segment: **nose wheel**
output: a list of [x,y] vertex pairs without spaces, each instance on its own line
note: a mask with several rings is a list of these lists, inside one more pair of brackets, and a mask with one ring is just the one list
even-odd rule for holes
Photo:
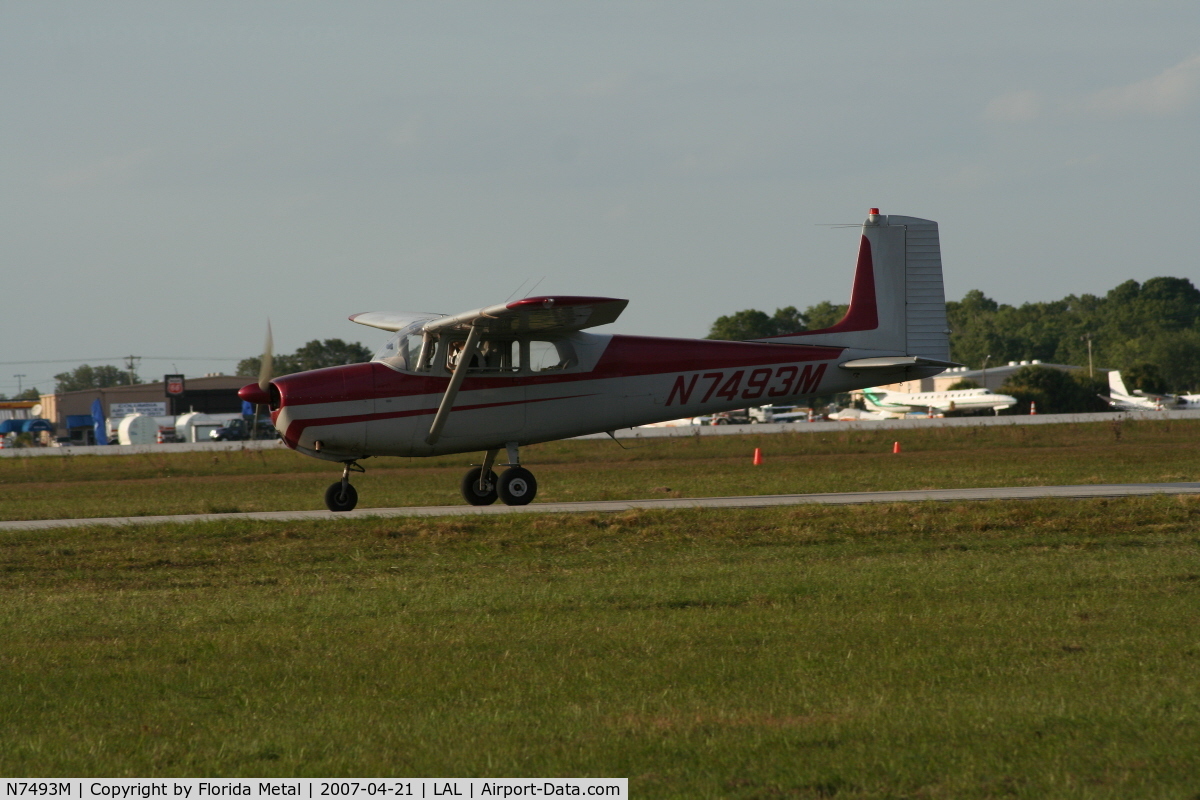
[[325,502],[328,509],[335,512],[349,511],[356,507],[358,497],[357,491],[349,482],[350,471],[363,472],[366,470],[354,461],[346,461],[344,465],[342,479],[329,486],[325,493]]
[[537,482],[532,473],[519,465],[519,451],[516,443],[509,443],[506,447],[509,458],[508,468],[498,478],[492,468],[498,450],[490,450],[485,453],[484,463],[469,470],[463,478],[461,485],[462,494],[469,504],[478,506],[489,505],[500,499],[507,505],[516,506],[529,504],[536,496]]

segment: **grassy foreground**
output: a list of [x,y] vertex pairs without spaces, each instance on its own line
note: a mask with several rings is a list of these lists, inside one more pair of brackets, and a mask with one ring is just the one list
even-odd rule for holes
[[[565,441],[525,448],[523,458],[539,477],[539,502],[968,487],[1188,481],[1200,479],[1200,424],[1199,420],[963,428],[935,428],[902,432],[874,430],[656,439],[629,443],[626,451],[609,441]],[[219,453],[176,453],[0,459],[0,520],[314,509],[323,508],[324,489],[340,476],[340,466],[284,451],[243,451]],[[367,459],[368,474],[354,476],[362,508],[460,504],[459,482],[469,463],[480,460],[479,453],[430,459]],[[767,462],[759,468],[750,464],[754,447],[761,447]],[[903,454],[891,455],[894,440],[902,441]]]
[[340,776],[628,776],[633,797],[1195,798],[1200,788],[1200,501],[1158,497],[1118,500],[676,512],[271,524],[232,520],[206,525],[0,533],[0,772],[12,776]]

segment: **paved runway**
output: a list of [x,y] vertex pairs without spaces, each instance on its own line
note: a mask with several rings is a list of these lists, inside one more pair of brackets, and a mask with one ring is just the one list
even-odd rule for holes
[[716,509],[753,508],[810,504],[833,505],[936,501],[949,502],[1052,498],[1106,498],[1166,494],[1200,494],[1200,483],[1135,484],[1023,487],[779,495],[553,503],[539,503],[518,507],[499,505],[476,507],[465,505],[434,507],[365,508],[339,514],[325,510],[264,512],[16,521],[0,522],[0,530],[29,530],[96,525],[120,526],[204,522],[234,519],[277,520],[347,519],[510,514],[518,513],[607,513],[639,509],[711,508]]

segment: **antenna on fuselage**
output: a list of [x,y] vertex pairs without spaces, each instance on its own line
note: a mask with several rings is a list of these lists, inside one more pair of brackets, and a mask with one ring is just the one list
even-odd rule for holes
[[[643,440],[643,444],[639,445],[636,447],[628,447],[621,443],[621,441],[616,438],[615,431],[604,431],[622,450],[642,449],[651,445]],[[640,434],[634,437],[641,440]]]

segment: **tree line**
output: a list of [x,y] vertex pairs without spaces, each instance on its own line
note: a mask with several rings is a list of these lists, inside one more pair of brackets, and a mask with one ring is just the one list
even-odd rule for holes
[[[1088,367],[1090,362],[1096,372],[1120,369],[1128,387],[1153,392],[1185,393],[1200,390],[1200,291],[1186,278],[1156,277],[1141,283],[1130,279],[1102,295],[1071,295],[1055,301],[1027,303],[1017,306],[998,303],[978,290],[969,291],[961,301],[948,301],[946,307],[950,331],[951,359],[974,369],[1017,361],[1036,361]],[[793,306],[777,309],[773,316],[752,308],[716,319],[707,338],[734,340],[754,339],[828,327],[844,314],[846,307],[823,302],[800,312]]]
[[[274,354],[272,360],[272,376],[278,376],[316,369],[369,361],[372,357],[372,351],[359,342],[349,343],[339,339],[328,339],[323,341],[313,340],[304,345],[291,354]],[[239,361],[235,373],[244,376],[257,377],[261,367],[261,356],[253,356]]]
[[[349,343],[339,339],[328,339],[323,341],[313,340],[298,348],[293,354],[273,354],[272,374],[276,376],[326,367],[369,361],[373,355],[367,347],[357,342]],[[59,393],[138,384],[143,381],[135,371],[110,365],[94,366],[83,364],[73,370],[55,375],[55,392]],[[261,364],[261,356],[254,356],[239,361],[234,374],[257,379]],[[15,399],[38,399],[37,389],[28,389]]]
[[985,360],[990,364],[1036,359],[1050,363],[1089,366],[1089,359],[1096,370],[1120,370],[1128,387],[1154,392],[1191,392],[1200,388],[1200,292],[1187,278],[1155,277],[1140,284],[1130,279],[1102,295],[1070,295],[1060,300],[1012,306],[998,303],[977,290],[969,291],[961,301],[947,303],[947,316],[951,329],[951,359],[981,369]]
[[[950,328],[951,359],[974,369],[1016,361],[1039,361],[1088,367],[1090,361],[1097,373],[1112,369],[1120,370],[1128,387],[1153,392],[1195,392],[1200,390],[1200,291],[1186,278],[1156,277],[1141,283],[1130,279],[1102,295],[1069,295],[1060,300],[1012,305],[998,303],[977,289],[967,292],[963,299],[945,304]],[[800,310],[793,305],[776,309],[773,315],[751,308],[718,318],[710,328],[708,339],[749,340],[830,327],[844,315],[848,306],[824,301]],[[331,339],[310,341],[291,354],[274,355],[273,374],[277,375],[371,360],[371,351],[360,343]],[[133,370],[83,364],[74,370],[56,375],[56,393],[130,384],[141,381]],[[1034,389],[1049,398],[1067,390],[1063,387],[1050,391],[1058,377],[1034,377],[1035,370],[1013,386]],[[259,355],[240,360],[236,374],[256,378],[261,364]],[[1084,380],[1076,378],[1086,391],[1078,392],[1079,402],[1103,381]],[[21,397],[34,396],[35,388],[23,392]]]

